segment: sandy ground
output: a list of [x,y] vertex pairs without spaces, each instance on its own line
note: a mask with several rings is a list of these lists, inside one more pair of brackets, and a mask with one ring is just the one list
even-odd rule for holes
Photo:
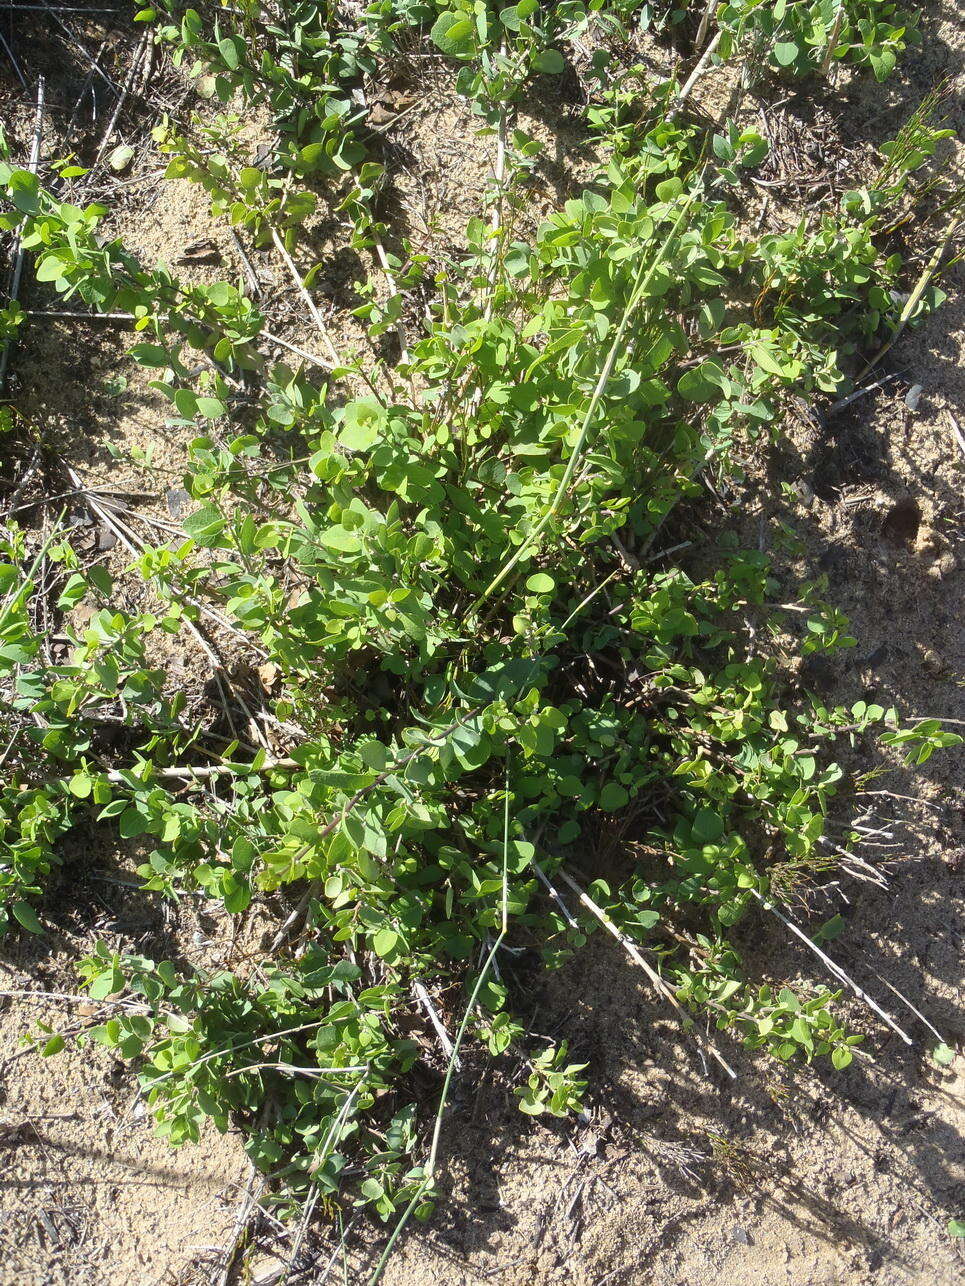
[[[385,1286],[542,1286],[700,1286],[725,1280],[736,1286],[943,1284],[962,1280],[965,1259],[945,1223],[965,1214],[965,1059],[941,1069],[927,1055],[937,1040],[889,989],[895,988],[954,1046],[963,1043],[961,877],[965,852],[959,756],[936,759],[921,778],[895,773],[884,787],[912,799],[868,799],[900,845],[889,852],[888,889],[844,882],[829,904],[850,922],[835,954],[914,1037],[911,1050],[853,1009],[875,1059],[840,1073],[814,1068],[770,1070],[727,1047],[737,1083],[706,1073],[617,948],[595,938],[580,958],[533,990],[529,1012],[535,1030],[569,1037],[574,1057],[590,1065],[586,1120],[546,1125],[520,1117],[503,1082],[470,1066],[458,1083],[443,1137],[447,1195],[431,1223],[408,1234],[388,1270]],[[105,848],[101,836],[79,836],[45,912],[53,928],[47,940],[7,943],[0,958],[0,1150],[0,1284],[154,1286],[217,1281],[249,1170],[238,1137],[210,1132],[199,1146],[173,1151],[152,1136],[132,1075],[103,1050],[73,1048],[44,1063],[19,1045],[43,1021],[56,1031],[89,1018],[71,966],[97,937],[156,952],[173,940],[187,958],[210,950],[220,925],[195,911],[172,917],[128,886],[133,855]],[[789,583],[804,571],[828,575],[830,598],[851,616],[858,648],[811,680],[833,700],[876,699],[916,714],[965,719],[965,647],[962,634],[965,451],[956,444],[955,426],[965,432],[965,296],[960,268],[949,304],[896,347],[881,368],[895,380],[820,426],[790,425],[767,476],[753,476],[731,498],[734,522],[751,539],[775,544],[780,522],[794,525],[803,550],[776,558]],[[63,323],[33,332],[18,361],[19,395],[85,477],[154,493],[141,512],[164,521],[176,499],[184,443],[164,427],[156,396],[122,358],[125,335]],[[451,97],[434,89],[394,148],[398,221],[440,255],[475,208],[493,154]],[[945,2],[924,47],[886,88],[846,85],[844,114],[825,103],[790,103],[784,127],[801,140],[831,128],[848,157],[862,158],[943,75],[963,88],[960,7]],[[154,183],[155,160],[147,160],[115,227],[143,257],[189,258],[177,270],[214,277],[238,268],[236,253],[195,187]],[[364,1281],[385,1231],[361,1218],[339,1254],[327,1228],[308,1238],[291,1282]],[[535,215],[569,193],[586,159],[577,131],[534,108],[526,123],[554,141],[535,188]],[[353,340],[351,282],[359,264],[336,254],[337,228],[319,220],[310,252],[329,259],[326,313],[340,339]],[[257,1284],[277,1281],[292,1239],[265,1219],[245,1273]],[[811,965],[766,924],[747,942],[789,979]],[[290,289],[278,262],[256,254],[253,263],[268,294]],[[151,470],[113,460],[107,445],[151,451]],[[315,337],[293,308],[285,338],[310,347]],[[200,688],[203,657],[186,655],[180,681]],[[707,83],[705,109],[712,113],[731,87]],[[798,501],[784,498],[775,477],[798,484]],[[960,92],[950,121],[965,139]],[[208,262],[192,262],[191,248],[210,241]],[[809,191],[805,172],[793,198],[804,203]],[[123,567],[123,551],[106,550],[115,571]],[[63,999],[24,998],[23,992],[63,993]]]

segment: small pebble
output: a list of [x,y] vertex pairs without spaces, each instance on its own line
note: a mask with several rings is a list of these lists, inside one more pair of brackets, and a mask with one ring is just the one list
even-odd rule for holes
[[172,488],[167,491],[166,496],[166,501],[168,510],[171,517],[175,519],[180,518],[186,504],[190,499],[188,492],[182,488]]
[[926,648],[922,655],[922,664],[924,669],[930,674],[937,677],[943,673],[944,669],[944,662],[940,654],[932,648]]
[[812,507],[815,497],[814,489],[804,480],[799,480],[793,484],[793,490],[801,504],[808,508]]
[[913,412],[917,410],[923,389],[923,385],[916,383],[910,387],[905,397],[905,404],[908,409]]

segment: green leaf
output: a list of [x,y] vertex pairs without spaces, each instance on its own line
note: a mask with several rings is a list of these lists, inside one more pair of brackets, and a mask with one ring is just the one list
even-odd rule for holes
[[948,1220],[947,1227],[948,1234],[955,1238],[965,1238],[965,1220],[952,1218]]
[[544,74],[561,74],[566,66],[562,56],[556,49],[548,48],[537,53],[532,63],[538,71]]
[[945,1043],[940,1043],[932,1050],[931,1055],[934,1061],[941,1066],[950,1066],[954,1060],[955,1056],[955,1051]]
[[125,982],[123,975],[115,965],[94,977],[88,986],[87,990],[92,999],[101,1000],[119,992],[124,988]]
[[66,583],[57,601],[58,608],[63,611],[69,611],[84,599],[87,591],[87,581],[80,573],[73,573]]
[[40,261],[35,270],[36,279],[41,282],[51,282],[59,280],[65,273],[65,264],[53,254],[46,254]]
[[555,589],[555,582],[548,574],[541,573],[535,573],[528,577],[526,581],[526,588],[531,592],[537,594],[545,594],[552,593]]
[[700,808],[696,813],[691,825],[692,834],[695,841],[702,844],[712,843],[721,838],[724,832],[724,822],[718,813],[708,808]]
[[223,898],[226,909],[232,914],[236,914],[246,910],[252,900],[252,889],[248,884],[232,879],[227,885]]
[[817,762],[813,756],[802,756],[797,759],[797,764],[802,780],[807,781],[811,780],[815,775],[817,768]]
[[157,369],[168,367],[172,360],[166,349],[158,345],[144,343],[133,346],[130,351],[130,355],[139,365]]
[[136,809],[128,806],[120,816],[118,825],[121,838],[134,838],[140,836],[148,829],[147,819]]
[[356,534],[341,526],[334,526],[319,533],[318,538],[319,542],[327,548],[338,552],[357,553],[362,549],[362,542]]
[[12,914],[22,927],[31,933],[41,935],[44,931],[42,924],[32,906],[25,901],[20,900],[13,903],[11,907]]
[[449,12],[440,15],[430,31],[430,40],[446,55],[459,58],[467,58],[472,56],[475,50],[475,28],[471,20],[463,15]]
[[387,422],[387,415],[381,404],[373,397],[367,397],[348,403],[343,410],[342,428],[339,434],[339,441],[346,449],[354,451],[367,451],[378,441]]
[[198,396],[196,400],[196,411],[206,418],[211,420],[215,420],[223,416],[226,412],[226,407],[221,401],[215,398],[204,396]]
[[63,1050],[65,1046],[65,1041],[62,1035],[56,1034],[46,1042],[41,1051],[42,1057],[48,1057],[56,1054]]
[[773,51],[776,62],[781,66],[790,66],[797,58],[800,51],[796,43],[788,41],[775,42]]
[[608,782],[601,790],[598,803],[600,808],[606,811],[616,811],[624,807],[629,802],[629,795],[625,788],[618,783]]
[[93,788],[93,782],[89,774],[83,771],[78,771],[68,780],[68,788],[71,794],[80,799],[84,799],[89,797]]
[[722,369],[717,362],[707,360],[682,375],[677,386],[678,393],[686,400],[699,403],[706,402],[718,397],[720,393],[720,382],[723,377]]
[[833,1051],[831,1055],[831,1062],[835,1069],[842,1070],[851,1064],[853,1057],[852,1050],[845,1046],[838,1046]]
[[382,928],[375,933],[372,940],[372,948],[382,959],[389,959],[394,957],[399,940],[399,934],[390,928]]
[[209,503],[205,503],[197,510],[183,521],[183,528],[186,534],[198,544],[202,546],[208,546],[214,544],[225,528],[225,520],[216,508]]
[[239,52],[234,38],[229,37],[225,37],[218,42],[218,48],[225,65],[231,70],[236,70],[239,66],[240,61]]

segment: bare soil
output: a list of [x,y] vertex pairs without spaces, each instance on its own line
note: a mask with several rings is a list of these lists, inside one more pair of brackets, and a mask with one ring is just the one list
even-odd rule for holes
[[[616,945],[595,938],[576,961],[532,986],[527,1017],[535,1030],[568,1037],[591,1082],[584,1119],[547,1125],[520,1117],[506,1086],[482,1066],[463,1069],[442,1136],[447,1193],[430,1223],[407,1234],[386,1273],[386,1286],[550,1286],[710,1286],[950,1284],[962,1280],[965,1260],[945,1224],[965,1215],[965,1058],[941,1068],[927,1054],[938,1041],[912,1007],[953,1047],[965,1043],[961,1005],[963,812],[959,758],[944,756],[913,777],[899,770],[864,787],[894,794],[862,798],[893,846],[881,851],[887,888],[842,878],[813,908],[849,921],[833,953],[915,1039],[910,1049],[855,1005],[851,1016],[875,1057],[838,1074],[822,1068],[768,1068],[723,1043],[738,1080],[705,1070]],[[0,1151],[0,1285],[69,1286],[220,1282],[250,1172],[238,1137],[209,1131],[199,1145],[175,1151],[154,1137],[132,1075],[101,1048],[73,1046],[46,1062],[21,1047],[24,1036],[83,1026],[92,1008],[77,992],[73,963],[99,939],[145,953],[208,962],[232,957],[226,918],[201,901],[171,910],[133,887],[138,854],[93,832],[72,837],[60,880],[45,905],[49,936],[5,943],[0,956]],[[965,645],[961,628],[965,566],[965,377],[965,283],[960,267],[944,283],[951,300],[881,361],[887,384],[832,416],[794,419],[777,451],[721,500],[720,519],[772,552],[789,586],[805,575],[826,574],[830,598],[850,616],[857,648],[808,680],[834,701],[873,699],[911,713],[965,720]],[[109,323],[59,319],[31,327],[17,357],[13,388],[24,414],[43,426],[50,451],[90,483],[127,491],[128,521],[145,536],[177,518],[185,439],[165,426],[165,406],[124,354],[130,337]],[[965,134],[962,12],[955,0],[942,0],[927,24],[924,46],[884,88],[852,80],[822,100],[764,90],[752,109],[775,143],[775,188],[753,216],[773,228],[853,183],[872,153],[941,77],[951,78],[950,123],[959,137],[942,162],[960,174]],[[387,112],[409,112],[385,143],[393,171],[393,228],[442,261],[455,250],[491,178],[493,150],[434,67],[415,90],[387,90]],[[113,229],[135,253],[211,278],[243,270],[235,247],[196,186],[160,182],[142,108],[124,119],[122,137],[139,148],[132,174],[124,176]],[[533,179],[533,219],[576,191],[589,155],[564,97],[525,104],[521,126],[548,139],[547,158]],[[352,284],[373,267],[348,251],[330,211],[311,228],[302,266],[323,259],[326,324],[339,344],[361,343]],[[365,1281],[386,1231],[360,1217],[344,1244],[323,1224],[307,1237],[290,1282]],[[52,103],[67,112],[90,69],[38,27],[27,33],[1,13],[0,24],[27,79],[46,70]],[[282,1282],[293,1235],[265,1215],[238,1281]],[[277,256],[251,253],[264,292],[291,299],[284,339],[317,352],[319,341]],[[746,944],[787,980],[812,967],[778,925],[759,925]],[[29,139],[33,109],[0,52],[0,114],[21,156]],[[106,39],[104,65],[122,79],[132,45],[95,16],[70,21],[91,50]],[[82,504],[72,507],[79,532],[122,580],[127,555]],[[211,661],[198,647],[173,658],[173,677],[203,708]],[[723,74],[701,87],[700,110],[723,113],[735,87]],[[875,762],[858,746],[851,766],[866,771]],[[178,85],[162,78],[158,96],[177,101]],[[26,287],[28,307],[54,306]]]

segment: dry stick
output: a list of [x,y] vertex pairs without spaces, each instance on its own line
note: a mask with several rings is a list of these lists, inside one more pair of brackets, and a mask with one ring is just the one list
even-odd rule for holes
[[508,866],[509,806],[509,761],[507,756],[504,794],[502,880],[500,930],[481,968],[459,1025],[447,1067],[434,1123],[429,1151],[422,1179],[390,1236],[366,1286],[377,1286],[394,1248],[416,1207],[433,1184],[443,1121],[448,1103],[456,1059],[480,993],[508,932]]
[[[27,316],[91,322],[100,321],[132,322],[136,320],[135,314],[124,312],[88,312],[76,310],[27,310]],[[329,371],[335,370],[335,364],[317,356],[266,330],[262,330],[260,337],[267,341],[278,345],[294,353],[309,363]]]
[[570,928],[578,932],[580,926],[559,893],[538,864],[534,864],[534,869],[538,877],[560,910]]
[[[381,267],[391,290],[395,295],[400,293],[397,280],[391,267],[383,243],[379,237],[373,235],[373,244]],[[407,362],[409,356],[407,338],[403,322],[400,317],[393,325],[393,329],[399,341],[401,360]],[[362,102],[367,105],[363,90],[362,97]],[[415,106],[419,106],[418,102]]]
[[135,314],[124,312],[93,312],[62,310],[39,310],[29,309],[26,314],[31,317],[36,317],[88,321],[108,320],[113,321],[135,321]]
[[[304,766],[289,758],[267,759],[258,769],[250,764],[226,764],[203,766],[177,765],[153,771],[151,780],[191,779],[206,780],[223,775],[243,775],[247,773],[266,773],[277,770],[295,770]],[[135,768],[111,770],[106,775],[108,781],[117,784],[126,784],[132,772],[137,773]]]
[[278,251],[286,265],[299,292],[303,297],[320,333],[331,354],[333,362],[337,365],[341,365],[339,355],[332,342],[324,321],[299,272],[276,229],[272,227],[272,238]]
[[872,969],[876,976],[910,1011],[914,1015],[932,1032],[941,1043],[945,1043],[941,1034],[925,1015],[918,1009],[896,988],[876,970]]
[[99,64],[100,51],[96,56],[92,56],[89,51],[79,39],[74,31],[61,19],[56,11],[44,6],[64,33],[70,43],[71,49],[79,53],[88,66],[90,76],[97,75],[113,93],[120,93],[121,87]]
[[[274,1032],[270,1032],[235,1044],[230,1044],[201,1056],[188,1065],[188,1069],[194,1069],[224,1055],[232,1055],[245,1048],[255,1045],[279,1039],[285,1036],[312,1030],[325,1025],[326,1020],[322,1019]],[[177,1068],[163,1073],[152,1081],[152,1087],[164,1082],[181,1071],[188,1070],[183,1068]],[[361,1070],[368,1070],[367,1066]]]
[[[42,136],[45,99],[45,81],[42,75],[38,80],[34,132],[32,140],[28,168],[32,174],[36,174],[38,169]],[[10,303],[17,301],[22,278],[24,255],[20,225],[18,226],[15,236],[8,301]],[[4,389],[12,339],[8,337],[0,353],[0,395]]]
[[[133,541],[141,539],[116,520],[116,514],[109,508],[100,504],[95,496],[98,489],[87,488],[71,466],[65,465],[69,478],[74,482],[77,494],[83,496],[97,516],[109,527],[119,540],[134,557],[140,557],[148,547],[142,540],[140,549]],[[199,600],[184,594],[182,600],[243,642],[262,659],[267,659],[268,653],[253,643],[249,637],[235,627],[219,613]],[[185,621],[195,635],[200,645],[217,669],[223,668],[220,660],[197,629],[192,621]]]
[[0,31],[0,45],[6,53],[24,90],[28,88],[27,83],[19,64],[10,46]]
[[[87,1004],[91,1004],[91,996],[73,993],[31,990],[27,989],[2,989],[0,993],[0,998],[6,999],[11,998],[42,1002],[58,1001]],[[140,1002],[111,999],[101,1003],[108,1005],[142,1010],[146,1007]]]
[[937,271],[943,255],[965,221],[965,216],[951,224],[933,253],[907,301],[902,311],[894,334],[867,364],[859,377],[859,382],[889,352],[901,335],[934,275]]
[[[336,1118],[329,1129],[319,1153],[316,1157],[317,1168],[322,1168],[330,1155],[330,1149],[339,1142],[339,1133],[365,1081],[363,1079],[358,1081],[346,1098]],[[304,1211],[295,1241],[279,1286],[286,1286],[294,1267],[321,1189],[315,1187]]]
[[[506,103],[501,101],[497,131],[497,148],[494,172],[496,188],[496,198],[491,214],[491,229],[494,234],[499,232],[502,220],[506,158]],[[497,247],[488,280],[488,287],[484,315],[486,321],[490,320],[494,303],[495,284],[498,273],[498,247]],[[505,58],[505,39],[501,45],[501,55]]]
[[309,363],[330,372],[335,369],[335,364],[319,357],[266,330],[262,330],[261,337],[270,343],[274,343],[294,353]]
[[[393,293],[400,294],[399,286],[388,260],[387,254],[380,239],[376,238],[374,244],[384,274]],[[400,317],[393,325],[393,329],[398,339],[400,346],[400,357],[402,362],[407,362],[409,358],[407,338],[404,325]]]
[[960,451],[965,458],[965,438],[957,421],[951,412],[946,412],[951,423],[953,433]]
[[302,1074],[320,1079],[332,1075],[367,1072],[370,1065],[348,1065],[340,1067],[311,1067],[295,1065],[287,1062],[273,1061],[266,1061],[239,1067],[225,1073],[226,1078],[266,1069],[277,1070],[287,1075],[293,1075]]
[[717,5],[717,0],[707,0],[698,29],[695,40],[695,49],[699,50],[703,45],[707,32],[711,16]]
[[258,1176],[253,1164],[249,1163],[251,1167],[248,1180],[235,1219],[235,1226],[230,1242],[222,1253],[223,1257],[217,1278],[211,1277],[212,1286],[228,1286],[234,1268],[242,1249],[242,1243],[246,1233],[249,1219],[253,1210],[258,1208],[258,1204],[267,1184],[267,1179],[262,1177],[256,1192],[255,1183]]
[[[453,1058],[455,1051],[451,1040],[424,986],[420,982],[415,982],[412,989],[416,997],[425,1010],[447,1058]],[[461,1065],[457,1056],[454,1064],[458,1070]]]
[[146,29],[136,52],[127,76],[99,146],[92,168],[95,169],[100,163],[105,151],[111,140],[118,119],[127,99],[138,69],[144,56],[151,33],[150,29]]
[[834,403],[828,409],[825,415],[831,415],[841,411],[855,401],[892,381],[899,378],[898,374],[894,373],[885,376],[871,384],[857,389]]
[[333,1250],[324,1268],[321,1276],[313,1286],[324,1286],[328,1279],[335,1264],[336,1257],[343,1252],[343,1281],[348,1281],[346,1261],[344,1255],[345,1243],[359,1216],[355,1216],[343,1229],[340,1222],[340,1240]]
[[[582,903],[621,945],[630,957],[644,972],[660,996],[678,1012],[689,1027],[692,1021],[674,995],[672,990],[644,958],[636,946],[618,927],[607,914],[564,870],[560,869],[557,874],[577,896]],[[736,1073],[712,1045],[708,1045],[706,1049],[732,1079],[736,1079]],[[695,1037],[702,1054],[705,1046],[695,1031]]]
[[915,1043],[874,1000],[830,957],[794,923],[773,906],[769,906],[757,890],[750,890],[762,906],[773,914],[818,957],[835,978],[844,983],[886,1023],[907,1045],[911,1046]]
[[674,239],[686,220],[697,193],[696,187],[686,198],[675,221],[649,265],[642,262],[632,285],[629,297],[582,420],[578,438],[571,451],[559,483],[548,508],[511,555],[501,566],[496,575],[462,616],[472,614],[484,603],[521,561],[530,556],[531,551],[537,548],[543,532],[560,508],[589,435],[594,419],[622,345],[629,322],[640,304],[657,268],[662,264]]
[[245,250],[242,242],[235,228],[229,228],[230,234],[242,264],[248,287],[249,294],[256,299],[262,293],[261,284],[256,272]]
[[291,1252],[288,1258],[283,1277],[278,1281],[278,1286],[287,1286],[292,1271],[301,1249],[302,1244],[322,1189],[316,1185],[304,1206],[297,1233]]
[[667,115],[667,120],[672,121],[689,95],[696,83],[705,71],[722,38],[722,31],[718,31],[709,44],[674,101],[673,105]]
[[830,67],[844,17],[845,5],[845,0],[839,0],[838,8],[826,51],[820,69],[822,75],[826,75]]
[[[140,551],[134,542],[138,537],[118,521],[111,510],[87,493],[85,497],[87,505],[116,536],[129,552],[136,558],[148,547],[142,540]],[[185,624],[209,660],[233,731],[234,727],[231,720],[228,697],[221,675],[226,670],[222,660],[193,621],[185,616]],[[267,750],[269,743],[240,692],[233,688],[235,697],[246,717],[253,741]],[[220,624],[226,624],[200,602],[185,595],[183,600],[196,608],[200,612],[209,614]],[[75,486],[82,487],[82,481],[70,465],[65,465],[68,475]],[[262,655],[267,655],[253,645],[248,644]]]

